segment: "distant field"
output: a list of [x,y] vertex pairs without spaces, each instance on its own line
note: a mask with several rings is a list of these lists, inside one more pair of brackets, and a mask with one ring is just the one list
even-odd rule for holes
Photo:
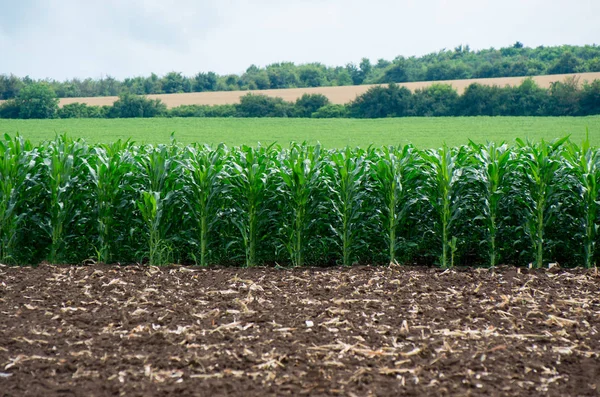
[[[305,93],[319,93],[328,97],[332,103],[343,104],[350,102],[374,85],[359,85],[357,86],[325,87],[264,90],[250,91],[254,94],[262,94],[275,97],[280,97],[287,101],[294,101]],[[241,96],[246,95],[249,91],[228,91],[230,92],[211,92],[155,95],[148,95],[149,98],[160,99],[170,108],[182,105],[193,104],[206,105],[227,104],[238,103]],[[526,77],[507,77],[503,78],[472,79],[447,81],[401,83],[399,84],[413,90],[429,86],[434,83],[450,84],[461,94],[470,84],[477,83],[485,85],[510,86],[519,85]],[[580,82],[600,79],[600,73],[582,73],[578,74],[546,75],[533,77],[539,86],[547,88],[552,82],[561,81],[568,77],[574,76],[579,78]],[[92,97],[88,98],[65,98],[60,101],[61,106],[67,104],[77,102],[93,105],[111,105],[119,98],[115,97]]]
[[274,118],[252,119],[173,118],[133,119],[67,119],[37,120],[0,120],[0,133],[14,134],[18,132],[25,137],[37,143],[52,138],[57,134],[66,133],[71,136],[84,138],[89,142],[111,142],[117,139],[131,139],[140,143],[155,143],[168,142],[171,132],[175,132],[176,139],[182,143],[196,142],[213,144],[222,142],[230,146],[244,144],[255,145],[259,142],[266,144],[274,142],[285,145],[292,141],[320,142],[327,147],[386,145],[411,143],[421,148],[439,147],[445,142],[449,145],[467,144],[469,138],[479,143],[488,140],[512,142],[515,138],[550,139],[570,134],[573,140],[579,143],[584,137],[588,126],[592,145],[600,146],[600,116],[585,117],[481,117],[459,118],[407,118],[385,119],[292,119]]

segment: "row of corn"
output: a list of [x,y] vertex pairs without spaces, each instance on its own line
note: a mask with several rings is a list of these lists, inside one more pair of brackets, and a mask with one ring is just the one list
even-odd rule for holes
[[79,263],[89,260],[107,263],[141,262],[156,265],[172,263],[194,263],[200,265],[273,265],[290,266],[340,264],[435,264],[440,266],[513,264],[540,267],[554,261],[566,266],[595,266],[599,223],[600,152],[586,141],[580,146],[565,139],[534,143],[517,140],[513,145],[489,143],[422,151],[411,146],[355,148],[325,150],[318,145],[295,144],[282,148],[277,146],[237,147],[168,144],[140,145],[125,141],[94,145],[62,135],[36,146],[19,136],[6,136],[0,143],[0,262],[12,264],[49,263]]

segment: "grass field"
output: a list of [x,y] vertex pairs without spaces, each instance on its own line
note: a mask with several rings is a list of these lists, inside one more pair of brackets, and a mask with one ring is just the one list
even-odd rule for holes
[[578,143],[585,137],[586,127],[589,128],[591,144],[600,147],[600,116],[586,117],[492,117],[444,118],[350,119],[290,119],[274,118],[252,119],[218,119],[204,118],[102,119],[0,120],[0,133],[13,135],[17,132],[36,143],[52,138],[57,134],[66,133],[73,137],[80,137],[91,143],[112,141],[129,138],[139,143],[155,143],[168,142],[171,133],[175,132],[176,139],[182,143],[196,142],[213,144],[222,142],[230,146],[244,144],[255,145],[259,142],[266,144],[274,142],[284,145],[291,141],[314,143],[318,141],[326,147],[384,145],[412,143],[419,148],[440,147],[444,142],[450,145],[466,144],[469,138],[480,143],[488,140],[512,142],[516,137],[547,140],[570,134],[573,140]]

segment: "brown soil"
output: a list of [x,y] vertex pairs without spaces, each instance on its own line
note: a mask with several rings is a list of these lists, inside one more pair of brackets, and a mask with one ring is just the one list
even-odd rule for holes
[[428,268],[344,268],[279,270],[266,268],[246,269],[221,269],[87,266],[83,267],[58,267],[43,265],[37,268],[0,267],[0,396],[182,395],[309,396],[430,395],[530,395],[572,396],[598,395],[600,388],[600,277],[596,271],[574,270],[535,271],[511,268],[442,271]]
[[[359,85],[354,86],[303,88],[262,90],[250,91],[210,92],[173,94],[148,95],[149,98],[162,100],[170,108],[182,105],[196,104],[201,105],[215,105],[239,103],[240,97],[249,93],[262,94],[274,97],[279,97],[292,102],[306,93],[319,93],[328,97],[333,104],[346,104],[367,91],[372,85]],[[445,81],[404,83],[399,85],[408,87],[411,91],[429,86],[434,83],[450,84],[461,94],[470,84],[475,83],[486,85],[504,86],[508,85],[513,86],[521,84],[525,77],[507,77],[505,78],[491,78]],[[541,87],[548,88],[552,82],[563,81],[567,78],[572,77],[579,78],[580,83],[600,79],[600,72],[591,73],[534,76],[533,78]],[[77,102],[100,106],[113,104],[117,97],[89,97],[85,98],[64,98],[60,100],[60,106]]]

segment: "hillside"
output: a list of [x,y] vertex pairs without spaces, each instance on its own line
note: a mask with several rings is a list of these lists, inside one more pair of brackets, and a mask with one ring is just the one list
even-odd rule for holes
[[[287,101],[294,101],[306,93],[312,94],[319,93],[327,96],[332,103],[339,104],[344,104],[354,100],[357,96],[362,94],[375,85],[355,85],[353,86],[325,87],[297,88],[287,89],[254,90],[250,92],[254,94],[261,94],[273,97],[279,97]],[[249,93],[249,91],[222,91],[218,92],[206,92],[171,94],[162,94],[148,95],[148,98],[159,99],[166,104],[168,108],[191,104],[204,105],[218,105],[239,103],[240,97]],[[488,78],[421,82],[399,83],[412,91],[435,84],[451,84],[461,95],[465,88],[474,83],[493,86],[517,86],[527,77],[503,77],[499,78]],[[587,73],[546,75],[531,77],[540,87],[547,88],[554,82],[561,82],[568,78],[578,78],[580,84],[586,81],[600,80],[600,72]],[[72,103],[84,103],[88,105],[111,105],[119,98],[116,96],[103,97],[63,98],[59,101],[61,106]]]
[[18,70],[0,72],[0,101],[17,97],[22,89],[32,84],[42,82],[48,84],[59,98],[73,98],[114,96],[124,93],[143,95],[207,92],[281,89],[319,87],[335,87],[361,85],[434,81],[551,75],[578,73],[600,72],[600,45],[572,45],[528,47],[517,41],[509,47],[473,50],[467,45],[460,45],[453,49],[445,49],[420,56],[403,54],[391,60],[379,59],[374,63],[368,58],[363,58],[357,63],[350,62],[343,65],[326,65],[320,62],[297,64],[290,62],[279,62],[263,66],[251,65],[239,74],[220,74],[214,71],[202,70],[202,65],[197,65],[200,71],[192,76],[174,70],[163,75],[129,76],[119,79],[110,75],[103,75],[99,78],[82,76],[61,81],[50,78],[35,80],[28,76],[18,76]]

